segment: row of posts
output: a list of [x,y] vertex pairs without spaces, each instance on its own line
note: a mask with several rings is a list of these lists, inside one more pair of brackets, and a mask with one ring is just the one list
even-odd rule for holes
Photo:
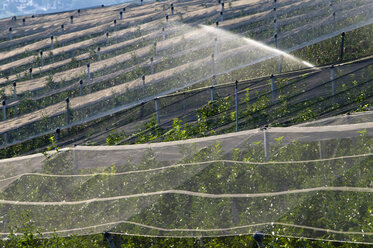
[[[238,93],[238,80],[235,83],[235,131],[238,132],[239,130],[239,125],[238,118],[239,120],[238,111],[238,106],[239,102]],[[267,127],[263,128],[264,140],[264,145],[265,157],[268,162],[270,156],[269,152],[269,148],[268,135],[266,131]],[[335,68],[333,64],[330,69],[330,78],[332,86],[332,96],[335,96],[336,92],[335,87]],[[66,101],[66,124],[69,125],[71,124],[71,118],[70,99],[66,97],[65,103]],[[159,104],[159,98],[155,98],[154,101],[155,105],[156,119],[158,125],[160,125]],[[271,74],[270,80],[272,97],[272,101],[275,101],[275,77]],[[2,102],[3,116],[3,120],[7,120],[6,107],[6,102],[4,99]],[[145,98],[145,75],[142,76],[143,94]],[[83,87],[83,80],[79,80],[80,90],[80,95],[82,95]],[[14,99],[17,99],[16,88],[16,82],[13,83],[14,89]],[[214,79],[211,86],[211,99],[213,99]],[[184,112],[185,110],[185,92],[184,94]],[[4,133],[5,142],[6,140],[6,133]]]
[[[213,53],[211,57],[212,63],[212,74],[211,97],[211,101],[215,100],[214,99],[213,95],[215,80],[216,71],[215,70],[215,57]],[[344,43],[345,35],[344,31],[341,35],[340,59],[340,61],[343,61],[344,51]],[[334,66],[332,66],[331,69],[331,74],[330,79],[332,83],[332,93],[333,97],[335,95],[334,70]],[[275,97],[274,82],[274,78],[272,74],[270,81],[271,83],[272,101]],[[154,61],[152,56],[150,59],[150,73],[153,74],[154,72]],[[87,67],[87,79],[90,80],[91,78],[90,69],[90,65],[88,62]],[[17,99],[16,88],[16,82],[13,83],[14,89],[14,99]],[[215,53],[218,53],[218,42],[216,37],[215,40]],[[41,66],[43,66],[43,51],[40,51]],[[145,76],[143,76],[143,93],[145,96]],[[33,72],[32,68],[29,68],[30,79],[34,78],[33,77]],[[157,45],[156,41],[155,43],[154,41],[154,48],[155,54],[156,56]],[[98,49],[98,58],[100,61],[100,46]],[[51,46],[53,49],[53,36],[51,36]],[[162,34],[163,38],[165,38],[164,29],[162,29]]]

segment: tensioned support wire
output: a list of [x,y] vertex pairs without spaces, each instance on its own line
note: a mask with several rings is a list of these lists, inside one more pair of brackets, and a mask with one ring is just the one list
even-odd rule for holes
[[217,163],[237,164],[254,165],[280,165],[302,164],[333,161],[356,158],[364,158],[368,157],[373,156],[373,153],[367,153],[369,154],[364,154],[345,156],[329,158],[311,160],[295,161],[278,161],[256,162],[247,161],[225,160],[217,160],[207,161],[188,163],[181,163],[172,165],[149,169],[123,172],[111,173],[103,173],[81,174],[69,174],[71,175],[63,174],[57,174],[35,173],[23,173],[19,175],[6,178],[0,179],[0,182],[17,179],[21,177],[28,176],[53,177],[65,178],[78,177],[83,177],[106,176],[113,176],[134,174],[151,172],[165,170],[174,168],[191,166],[198,165],[203,165]]

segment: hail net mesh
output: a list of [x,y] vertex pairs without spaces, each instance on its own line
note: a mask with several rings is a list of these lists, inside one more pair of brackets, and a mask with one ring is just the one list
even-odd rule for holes
[[[66,65],[65,56],[77,59],[74,52],[92,58],[89,74],[85,64],[54,74],[52,80],[45,75],[38,78],[39,66],[35,62],[34,79],[20,81],[17,85],[17,97],[13,97],[13,86],[7,83],[4,77],[1,83],[7,97],[7,118],[0,127],[0,146],[6,146],[49,133],[58,128],[64,128],[88,122],[132,107],[153,99],[199,83],[211,86],[214,76],[217,84],[238,79],[259,77],[282,71],[289,71],[310,66],[303,62],[287,56],[283,52],[272,49],[277,47],[287,52],[293,51],[349,31],[372,23],[371,14],[373,7],[371,0],[328,0],[306,1],[284,0],[249,1],[241,0],[227,4],[221,17],[221,6],[216,3],[209,3],[205,7],[191,3],[182,7],[175,3],[176,13],[169,16],[169,23],[165,23],[164,14],[169,14],[167,7],[163,12],[157,12],[152,16],[139,18],[136,14],[139,9],[131,5],[125,13],[125,20],[118,20],[118,27],[115,31],[112,23],[102,26],[93,33],[78,21],[75,25],[82,25],[82,32],[74,33],[74,39],[61,35],[58,39],[62,46],[53,50],[55,62],[50,64],[59,68]],[[22,60],[11,61],[14,55],[21,55],[26,51],[37,54],[39,49],[49,49],[49,37],[40,36],[45,38],[43,44],[35,42],[32,47],[13,48],[11,53],[4,53],[1,71],[4,72],[20,65],[24,66],[28,64]],[[17,107],[21,101],[30,99],[40,102],[51,102],[30,113],[24,113]],[[141,6],[141,11],[154,13],[154,8],[161,10],[165,5],[157,2]],[[98,35],[97,39],[88,40],[90,45],[79,43],[69,45],[68,42],[78,43],[75,39],[93,34]],[[70,105],[67,107],[64,101],[57,100],[66,90],[71,93]],[[101,13],[105,17],[117,15],[118,9],[114,7],[109,11]],[[19,42],[33,37],[27,32],[23,38],[13,42]],[[8,37],[8,29],[3,28],[1,35]],[[16,73],[12,73],[8,80],[17,80]],[[0,48],[9,48],[9,43],[2,42]],[[45,52],[45,63],[52,59]],[[80,78],[84,80],[82,90],[79,83]],[[97,22],[93,12],[89,18]],[[101,45],[101,55],[95,50]],[[219,21],[219,28],[215,28],[215,21]],[[109,40],[104,36],[109,29]],[[145,84],[142,80],[142,74],[146,75]],[[92,53],[87,53],[88,48],[93,49]],[[43,74],[49,71],[43,67]],[[339,43],[334,50],[339,51]]]
[[[351,118],[355,124],[340,123],[334,126],[315,125],[280,128],[260,129],[182,141],[110,147],[79,147],[63,149],[52,153],[0,160],[0,232],[5,238],[10,228],[21,224],[20,215],[28,214],[38,230],[46,236],[56,233],[63,236],[72,234],[83,235],[109,231],[120,234],[177,237],[199,237],[249,234],[259,230],[267,234],[331,240],[373,243],[372,177],[373,123],[358,115]],[[350,116],[339,117],[349,123]]]

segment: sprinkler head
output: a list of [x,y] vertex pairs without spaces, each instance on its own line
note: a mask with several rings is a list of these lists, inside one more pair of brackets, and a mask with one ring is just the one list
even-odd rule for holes
[[49,38],[52,40],[54,39],[53,35]]
[[104,4],[102,4],[101,6],[103,9],[104,5]]
[[218,29],[219,24],[218,20],[217,22],[216,20],[216,26]]
[[41,49],[40,54],[42,57],[43,55],[43,51]]
[[29,68],[29,72],[32,73],[32,68]]
[[99,46],[98,49],[99,53],[101,49]]
[[59,136],[60,132],[60,128],[58,128],[55,130],[56,134],[58,134]]
[[90,63],[87,63],[87,68],[91,67],[90,66]]
[[65,99],[66,103],[69,103],[69,97],[68,97]]
[[145,75],[142,75],[142,80],[145,80]]
[[83,80],[82,79],[79,81],[80,85],[82,85],[83,84]]
[[64,24],[62,24],[61,27],[61,29],[64,29]]
[[2,102],[3,107],[4,106],[6,105],[6,101],[4,99]]
[[13,81],[13,86],[16,87],[16,81]]
[[12,32],[12,28],[10,26],[9,31],[10,32]]

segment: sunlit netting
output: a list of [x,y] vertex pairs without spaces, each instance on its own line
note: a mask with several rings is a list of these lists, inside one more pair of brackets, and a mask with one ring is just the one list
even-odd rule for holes
[[373,121],[373,111],[363,111],[365,112],[353,113],[332,117],[305,123],[297,125],[300,126],[305,126],[303,127],[310,126],[308,127],[315,126],[329,126],[342,125],[357,124],[368,123]]
[[[329,0],[311,1],[237,1],[226,3],[224,7],[216,2],[203,3],[197,2],[174,2],[174,14],[170,13],[170,7],[167,3],[159,2],[139,6],[127,5],[125,12],[122,6],[90,10],[78,16],[74,11],[75,20],[74,25],[69,25],[65,19],[69,19],[71,13],[64,13],[54,19],[47,16],[32,20],[30,25],[22,26],[21,21],[3,21],[1,34],[4,40],[0,45],[0,70],[4,77],[0,79],[0,84],[7,96],[5,116],[1,133],[16,132],[20,129],[28,129],[28,135],[23,135],[14,139],[6,139],[2,144],[7,145],[48,133],[59,127],[68,127],[87,122],[140,104],[158,97],[198,83],[212,85],[243,78],[252,78],[282,71],[290,71],[311,65],[258,42],[256,40],[287,51],[291,51],[327,39],[336,35],[371,23],[372,2],[368,1],[333,1]],[[10,34],[7,25],[13,26],[14,30]],[[42,59],[39,53],[40,49],[45,51]],[[55,36],[54,43],[49,39],[51,34]],[[17,87],[12,85],[12,80],[17,80]],[[63,100],[70,95],[69,104]],[[65,23],[64,29],[59,28],[61,23]],[[28,67],[33,68],[31,77]],[[169,18],[166,22],[165,14],[169,14]],[[123,12],[119,20],[119,11]]]
[[204,138],[173,142],[111,147],[79,147],[60,150],[52,154],[39,154],[0,161],[1,180],[0,207],[0,233],[5,237],[9,232],[9,228],[21,224],[20,215],[29,213],[37,229],[48,237],[54,232],[63,236],[72,234],[81,235],[109,231],[128,235],[180,237],[195,237],[249,234],[259,230],[268,234],[353,242],[373,243],[372,181],[373,171],[371,167],[373,155],[373,122],[349,125],[260,129]]

